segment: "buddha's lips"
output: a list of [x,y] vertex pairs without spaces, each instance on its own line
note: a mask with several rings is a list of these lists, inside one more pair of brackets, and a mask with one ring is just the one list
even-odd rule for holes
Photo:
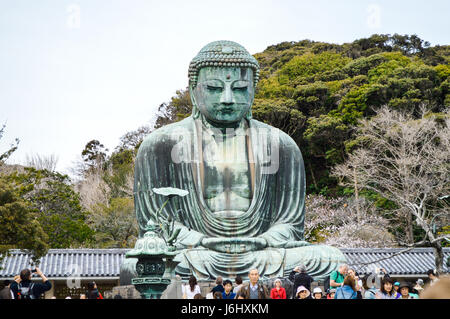
[[234,110],[234,108],[230,107],[224,107],[226,108],[222,108],[218,110],[219,112],[224,113],[232,113]]

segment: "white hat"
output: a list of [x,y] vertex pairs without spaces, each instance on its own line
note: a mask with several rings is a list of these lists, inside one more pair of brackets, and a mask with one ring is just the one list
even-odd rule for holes
[[315,289],[314,287],[313,294],[320,293],[322,294],[322,291],[320,287],[316,287]]
[[299,286],[297,289],[296,295],[299,295],[297,294],[301,291],[306,291],[307,293],[307,298],[310,294],[310,291],[306,288],[303,286]]

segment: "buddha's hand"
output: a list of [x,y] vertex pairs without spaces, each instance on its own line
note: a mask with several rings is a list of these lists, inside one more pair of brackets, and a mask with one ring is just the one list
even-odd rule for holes
[[220,252],[229,253],[242,253],[251,251],[255,251],[264,249],[267,245],[267,241],[263,238],[254,238],[250,237],[236,238],[232,238],[216,237],[214,238],[203,238],[201,244],[203,247]]

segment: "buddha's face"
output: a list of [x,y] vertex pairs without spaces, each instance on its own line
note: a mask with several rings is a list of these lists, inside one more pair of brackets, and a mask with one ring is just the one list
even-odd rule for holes
[[208,121],[219,126],[231,126],[240,122],[250,109],[253,102],[254,94],[253,72],[250,68],[230,67],[204,67],[199,70],[197,85],[191,92],[200,111]]

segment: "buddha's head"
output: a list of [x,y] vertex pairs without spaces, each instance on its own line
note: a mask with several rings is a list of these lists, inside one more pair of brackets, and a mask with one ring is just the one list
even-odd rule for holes
[[189,84],[190,94],[193,105],[193,115],[195,119],[201,114],[205,117],[207,121],[221,127],[233,126],[240,122],[243,117],[251,119],[251,107],[253,102],[255,89],[259,76],[259,65],[255,58],[248,53],[245,48],[235,42],[227,41],[215,41],[202,48],[195,58],[191,61],[189,69]]

